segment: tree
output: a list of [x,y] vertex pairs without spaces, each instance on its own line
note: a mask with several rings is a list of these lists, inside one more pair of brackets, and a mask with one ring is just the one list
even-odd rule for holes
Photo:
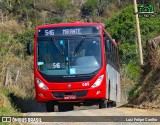
[[83,17],[90,16],[96,16],[94,17],[98,16],[102,16],[107,8],[110,6],[110,0],[88,0],[87,2],[82,5],[81,9],[82,17],[85,16]]
[[67,10],[70,9],[71,9],[72,5],[72,4],[71,0],[55,0],[53,4],[54,9],[59,13],[59,14],[64,15]]

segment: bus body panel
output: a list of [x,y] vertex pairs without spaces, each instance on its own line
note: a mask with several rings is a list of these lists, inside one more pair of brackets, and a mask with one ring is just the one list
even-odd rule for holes
[[[44,79],[43,78],[38,72],[36,73],[35,78],[36,80],[36,78],[40,78],[46,85],[49,89],[50,90],[44,90],[38,87],[35,80],[36,92],[36,100],[40,102],[42,101],[55,100],[60,101],[64,99],[60,98],[62,99],[56,98],[52,95],[52,92],[78,92],[83,90],[84,92],[84,90],[88,91],[86,96],[85,96],[82,98],[77,98],[74,100],[70,100],[72,101],[79,100],[81,101],[87,99],[106,99],[106,92],[105,90],[106,86],[105,82],[106,84],[106,78],[104,77],[104,78],[100,86],[95,88],[91,88],[91,87],[100,75],[105,74],[103,75],[106,76],[105,70],[101,70],[92,80],[88,81],[76,82],[60,83],[50,83],[48,82]],[[85,82],[89,82],[89,86],[83,86],[83,83],[87,83]],[[72,88],[68,88],[67,84],[71,84]],[[96,94],[98,90],[99,92],[100,90],[100,94]],[[44,96],[44,97],[39,95],[43,94]],[[68,101],[67,99],[66,101]]]
[[[119,94],[119,89],[120,83],[119,76],[119,72],[113,68],[110,64],[107,64],[107,69],[106,67],[107,75],[107,86],[109,86],[110,83],[110,89],[109,91],[109,87],[107,88],[107,92],[111,92],[109,93],[111,94],[107,93],[107,95],[106,95],[108,99],[115,101],[119,101],[118,102],[120,101],[118,96]],[[110,98],[109,96],[110,94]]]
[[[87,81],[75,82],[47,82],[38,72],[37,70],[36,72],[35,79],[38,78],[44,83],[45,83],[46,86],[51,90],[63,90],[78,89],[86,89],[91,88],[91,87],[95,82],[98,78],[100,76],[104,74],[105,77],[106,72],[105,74],[105,70],[100,70],[95,76],[93,79]],[[71,84],[71,88],[68,88],[68,84]],[[107,80],[105,78],[104,77],[103,81]]]
[[[57,98],[52,95],[52,92],[58,92],[56,93],[64,92],[66,93],[73,92],[73,93],[82,91],[86,90],[87,91],[87,95],[83,97],[76,97],[76,99],[69,100],[71,101],[79,101],[79,99],[81,103],[82,101],[82,100],[97,99],[105,99],[106,95],[105,91],[105,87],[103,85],[93,89],[92,88],[84,89],[80,89],[64,90],[48,90],[46,91],[39,88],[38,87],[36,84],[37,89],[36,90],[36,100],[40,102],[45,102],[51,100],[64,101],[68,101],[68,100],[64,100],[64,98]],[[99,94],[97,94],[97,91],[101,91],[101,93]],[[44,94],[43,95],[43,96],[40,95]]]

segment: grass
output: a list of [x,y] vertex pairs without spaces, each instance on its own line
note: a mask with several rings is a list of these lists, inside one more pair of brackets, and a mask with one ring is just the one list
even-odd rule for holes
[[0,116],[5,116],[10,115],[11,116],[20,115],[20,114],[12,105],[10,101],[10,98],[8,96],[10,93],[8,89],[4,88],[0,88]]
[[136,97],[138,93],[142,90],[142,87],[137,85],[135,85],[132,89],[129,94],[129,100],[130,100]]
[[129,95],[130,104],[131,103],[137,105],[142,105],[145,107],[156,108],[160,108],[160,76],[160,56],[160,37],[157,37],[151,40],[151,45],[153,46],[148,46],[148,55],[147,60],[148,58],[148,63],[145,63],[147,64],[143,66],[144,74],[142,74],[142,78],[141,83],[137,84],[132,90]]
[[[10,97],[7,96],[11,93],[10,92],[9,89],[2,87],[0,89],[0,116],[21,116],[21,113],[17,111],[13,105],[11,104]],[[19,123],[0,123],[2,125],[16,125]]]

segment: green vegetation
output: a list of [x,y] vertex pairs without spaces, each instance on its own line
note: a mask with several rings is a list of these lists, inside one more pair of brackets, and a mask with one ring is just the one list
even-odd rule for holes
[[11,115],[9,116],[15,115],[13,116],[20,115],[20,113],[17,113],[17,112],[13,107],[11,104],[9,95],[10,93],[9,89],[1,88],[0,91],[0,116],[6,116]]
[[[106,21],[106,28],[113,38],[115,38],[119,43],[119,49],[121,60],[122,68],[125,68],[127,71],[128,69],[129,78],[130,78],[135,81],[139,81],[140,80],[141,72],[139,65],[139,55],[137,42],[136,25],[133,6],[129,6],[113,16]],[[145,47],[147,40],[148,40],[156,36],[160,33],[160,17],[158,16],[156,17],[152,17],[148,18],[142,17],[140,19],[140,25],[141,29],[142,43],[144,47]],[[146,55],[145,53],[144,51],[144,55]],[[124,75],[123,73],[122,76]]]
[[[110,18],[106,20],[106,28],[113,38],[115,38],[119,43],[119,49],[121,64],[121,74],[123,83],[123,87],[125,87],[124,92],[129,94],[128,99],[128,100],[132,100],[131,103],[134,104],[140,104],[144,102],[146,102],[145,106],[146,105],[148,104],[153,105],[147,100],[155,100],[154,102],[157,107],[159,101],[156,101],[159,97],[157,93],[159,93],[159,90],[152,86],[155,81],[150,79],[146,82],[145,80],[147,76],[144,76],[144,74],[150,74],[147,72],[152,70],[153,69],[147,67],[148,71],[146,71],[140,66],[139,65],[139,54],[137,42],[136,25],[135,19],[134,10],[133,6],[130,6],[115,14]],[[147,54],[151,52],[147,48],[146,43],[152,38],[159,35],[160,33],[160,18],[159,13],[156,8],[156,10],[158,13],[156,17],[152,16],[151,15],[148,19],[142,16],[139,18],[140,22],[141,34],[142,37],[143,51],[145,65],[148,65],[148,62],[155,62],[149,67],[156,66],[157,68],[157,64],[160,63],[158,60],[158,57],[154,56],[154,54],[150,54],[154,60],[150,60],[152,59]],[[138,84],[142,82],[143,82],[148,85],[147,86],[140,84]],[[152,93],[148,96],[146,97],[147,92]],[[128,87],[131,86],[133,87]]]
[[94,15],[99,16],[97,15],[101,16],[104,15],[105,11],[110,5],[111,3],[110,2],[112,1],[108,0],[100,0],[102,1],[96,0],[89,0],[84,4],[83,4],[81,9],[83,17],[84,16],[96,16]]
[[136,97],[139,92],[142,91],[142,87],[137,85],[135,85],[131,90],[129,94],[129,100],[130,100]]

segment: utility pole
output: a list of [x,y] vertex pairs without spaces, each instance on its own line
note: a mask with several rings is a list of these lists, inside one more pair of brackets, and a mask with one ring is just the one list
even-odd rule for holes
[[136,24],[138,39],[139,52],[140,58],[140,65],[143,65],[143,56],[142,49],[141,36],[140,31],[139,20],[138,15],[137,2],[138,1],[134,0],[134,4],[136,19]]

